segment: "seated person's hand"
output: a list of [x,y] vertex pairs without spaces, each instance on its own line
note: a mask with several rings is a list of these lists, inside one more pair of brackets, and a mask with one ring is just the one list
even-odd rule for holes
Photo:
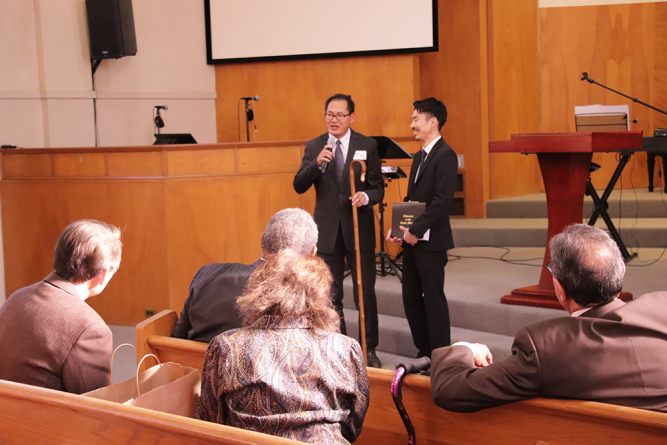
[[489,349],[486,345],[477,343],[473,343],[469,345],[473,351],[474,357],[474,363],[477,368],[481,368],[489,365],[493,363],[492,355]]

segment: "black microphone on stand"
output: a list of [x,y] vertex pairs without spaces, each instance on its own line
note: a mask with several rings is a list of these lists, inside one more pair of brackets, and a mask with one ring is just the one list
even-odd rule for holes
[[640,100],[627,95],[597,82],[593,79],[588,77],[588,73],[583,71],[580,80],[584,81],[584,80],[597,85],[619,95],[629,99],[636,103],[638,103],[661,113],[667,115],[667,112],[655,107]]
[[239,99],[245,101],[246,126],[246,132],[247,140],[249,143],[249,122],[254,120],[254,111],[249,107],[248,102],[251,101],[260,101],[260,95],[253,96],[243,97]]
[[168,106],[166,105],[164,106],[155,106],[154,108],[156,111],[156,115],[154,119],[156,130],[158,134],[160,133],[160,129],[164,127],[166,125],[165,124],[160,114],[160,110],[162,109],[166,111],[167,109],[168,111]]
[[[335,137],[330,135],[326,145],[329,146],[329,151],[332,151],[332,148],[336,141]],[[329,164],[329,162],[327,161],[323,161],[322,165],[320,168],[322,174],[326,173],[327,168]]]
[[585,81],[587,81],[593,84],[594,80],[589,78],[587,72],[582,72],[582,74],[580,80]]

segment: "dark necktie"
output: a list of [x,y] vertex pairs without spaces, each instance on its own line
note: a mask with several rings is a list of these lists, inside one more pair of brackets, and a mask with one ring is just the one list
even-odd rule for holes
[[416,177],[415,178],[415,182],[416,182],[418,177],[422,175],[424,167],[425,160],[427,155],[426,151],[422,149],[421,154],[419,165],[418,173]]
[[339,186],[343,183],[344,172],[345,166],[345,160],[343,156],[341,140],[337,140],[336,143],[335,159],[336,163],[336,179]]

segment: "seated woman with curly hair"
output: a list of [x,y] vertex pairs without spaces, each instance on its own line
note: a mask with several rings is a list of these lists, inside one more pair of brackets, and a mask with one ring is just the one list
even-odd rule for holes
[[368,379],[361,349],[357,341],[339,333],[339,316],[333,308],[330,297],[331,275],[325,263],[314,255],[300,255],[287,248],[268,258],[251,276],[245,292],[236,302],[244,320],[244,327],[222,333],[210,342],[203,367],[201,397],[196,414],[196,418],[305,442],[324,444],[345,444],[355,441],[360,433],[369,401]]

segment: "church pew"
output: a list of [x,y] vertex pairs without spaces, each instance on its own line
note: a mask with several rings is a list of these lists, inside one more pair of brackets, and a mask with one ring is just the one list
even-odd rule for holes
[[149,444],[172,445],[199,445],[204,443],[211,445],[284,445],[301,443],[286,439],[203,421],[63,392],[0,380],[0,442],[4,445],[33,445],[56,444],[79,445],[120,445]]
[[[469,414],[453,413],[441,409],[432,404],[429,377],[409,374],[405,380],[402,392],[404,404],[414,425],[418,444],[442,445],[449,444],[481,445],[490,443],[511,445],[586,444],[595,445],[640,443],[667,444],[667,414],[594,402],[537,398]],[[371,398],[362,433],[355,444],[406,444],[407,434],[390,395],[390,388],[393,372],[381,369],[368,368]],[[174,311],[164,311],[136,325],[137,355],[153,352],[163,360],[177,362],[201,369],[207,344],[169,337],[178,317]]]

